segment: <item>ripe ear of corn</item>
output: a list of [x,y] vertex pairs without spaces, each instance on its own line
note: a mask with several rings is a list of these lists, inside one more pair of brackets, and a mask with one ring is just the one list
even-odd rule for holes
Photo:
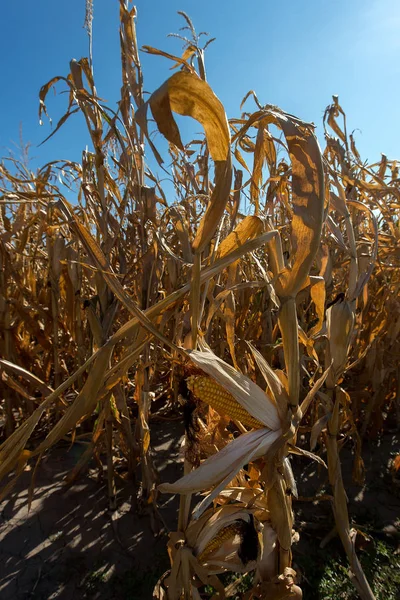
[[220,529],[216,536],[211,539],[206,546],[202,552],[197,557],[200,562],[206,562],[208,557],[215,551],[219,549],[223,544],[233,538],[237,535],[241,535],[243,529],[240,521],[238,520]]
[[240,563],[235,564],[237,569],[241,565],[245,567],[259,560],[262,549],[262,530],[259,525],[257,526],[253,516],[249,514],[249,519],[238,519],[221,528],[215,536],[208,542],[206,546],[197,557],[200,562],[205,562],[218,564],[222,565],[221,561],[228,564],[235,554]]
[[189,389],[197,398],[209,405],[219,413],[227,415],[233,420],[237,420],[249,427],[259,429],[265,427],[263,424],[251,415],[236,401],[234,397],[214,380],[206,376],[191,376],[186,380]]

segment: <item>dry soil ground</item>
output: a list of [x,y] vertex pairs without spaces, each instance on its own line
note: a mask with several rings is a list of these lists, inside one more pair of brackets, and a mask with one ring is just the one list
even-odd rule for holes
[[[39,600],[91,598],[101,600],[122,599],[126,600],[151,599],[154,582],[169,567],[166,552],[167,532],[154,536],[149,515],[138,516],[132,509],[133,488],[126,487],[118,493],[118,510],[112,516],[108,509],[106,482],[100,482],[92,471],[67,490],[63,484],[63,477],[76,463],[83,448],[77,443],[67,453],[64,446],[57,448],[46,458],[38,472],[34,500],[28,513],[27,500],[31,472],[24,473],[12,495],[0,505],[0,600]],[[357,525],[368,529],[374,535],[391,538],[391,544],[396,542],[400,505],[398,489],[384,466],[392,454],[399,451],[399,438],[392,434],[386,434],[378,446],[376,442],[365,444],[364,455],[367,471],[366,485],[362,488],[351,484],[351,451],[343,453],[343,466],[349,497],[350,510]],[[308,500],[296,502],[297,523],[301,531],[301,540],[296,549],[295,560],[302,569],[307,581],[315,582],[319,578],[318,567],[308,559],[314,551],[320,557],[324,551],[319,550],[320,542],[332,528],[332,519],[329,501],[314,503]],[[179,477],[182,467],[179,452],[182,429],[180,423],[158,422],[151,426],[155,463],[162,481],[172,481]],[[301,497],[309,497],[321,490],[327,481],[326,474],[302,458],[296,457],[293,461]],[[173,530],[176,526],[178,499],[164,495],[160,497],[160,513],[167,529]]]

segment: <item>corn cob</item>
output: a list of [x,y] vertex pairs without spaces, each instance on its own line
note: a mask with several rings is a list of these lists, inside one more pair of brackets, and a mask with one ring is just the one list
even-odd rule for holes
[[243,530],[242,524],[238,521],[236,521],[220,529],[216,536],[210,540],[202,552],[197,556],[199,562],[206,562],[207,560],[213,552],[218,550],[224,543],[232,539],[237,535],[241,535]]
[[186,381],[190,391],[198,398],[209,405],[218,412],[227,415],[233,420],[237,420],[249,427],[258,429],[265,426],[250,414],[236,401],[234,397],[214,380],[206,376],[190,376]]

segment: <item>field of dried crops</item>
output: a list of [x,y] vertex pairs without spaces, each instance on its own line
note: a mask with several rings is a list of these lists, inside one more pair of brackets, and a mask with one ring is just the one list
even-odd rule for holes
[[[47,117],[46,96],[55,85],[68,88],[67,109],[51,136],[77,111],[83,114],[93,147],[83,152],[81,163],[55,160],[33,173],[25,162],[5,158],[0,164],[0,457],[1,501],[13,494],[21,476],[27,483],[27,504],[35,502],[35,482],[48,455],[78,444],[84,448],[65,476],[66,486],[85,479],[90,468],[104,474],[110,515],[117,510],[125,486],[133,486],[132,510],[149,515],[154,532],[162,528],[160,507],[172,493],[180,497],[178,518],[167,544],[170,567],[154,586],[154,598],[170,600],[231,597],[269,599],[301,598],[305,573],[293,558],[292,546],[299,540],[299,526],[294,517],[298,493],[292,466],[299,477],[312,464],[328,478],[323,499],[331,509],[335,526],[328,536],[340,539],[348,563],[344,568],[361,599],[375,598],[358,556],[369,535],[352,524],[340,458],[347,451],[346,467],[361,490],[365,476],[362,447],[399,427],[400,287],[400,183],[398,163],[383,155],[374,165],[363,162],[337,96],[323,113],[324,147],[321,151],[312,125],[271,105],[262,105],[253,91],[244,98],[237,118],[230,118],[206,81],[204,38],[197,35],[189,18],[184,13],[183,54],[179,57],[145,45],[144,51],[172,61],[175,73],[145,100],[135,27],[136,11],[121,0],[120,25],[122,88],[117,108],[113,111],[99,98],[93,77],[92,57],[71,62],[68,75],[55,77],[40,90],[40,114]],[[176,421],[184,422],[182,477],[160,485],[159,463],[150,426],[151,419],[170,425],[171,439],[176,435]],[[184,145],[173,113],[194,118],[205,133]],[[398,459],[393,458],[390,475],[397,486]],[[159,153],[157,131],[168,141],[165,152]],[[243,574],[232,583],[226,573]]]

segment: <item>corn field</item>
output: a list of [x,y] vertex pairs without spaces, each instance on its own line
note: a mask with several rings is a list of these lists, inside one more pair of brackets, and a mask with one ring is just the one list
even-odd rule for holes
[[[136,35],[136,8],[120,0],[121,92],[115,111],[108,107],[95,87],[92,55],[70,63],[70,72],[53,78],[40,89],[39,118],[47,119],[46,99],[51,89],[67,89],[65,114],[51,132],[54,136],[75,112],[83,114],[92,148],[83,152],[81,163],[54,160],[34,172],[22,161],[4,158],[0,163],[0,463],[1,499],[6,498],[28,465],[32,468],[29,502],[35,495],[35,478],[44,456],[61,440],[84,440],[87,448],[67,478],[67,484],[82,476],[93,461],[106,472],[109,510],[118,508],[117,491],[123,480],[135,482],[137,501],[158,524],[158,506],[172,493],[180,496],[179,519],[166,547],[171,565],[154,589],[154,598],[170,600],[231,597],[221,573],[253,573],[251,588],[243,594],[244,600],[302,598],[301,579],[292,564],[292,546],[299,537],[294,516],[297,492],[290,456],[299,455],[306,466],[312,460],[328,473],[336,532],[347,556],[349,576],[361,599],[375,598],[358,559],[339,457],[345,444],[353,449],[353,479],[363,483],[362,441],[400,420],[399,386],[400,282],[400,165],[383,154],[378,163],[367,164],[359,154],[338,97],[324,110],[322,150],[312,125],[270,104],[262,104],[252,90],[245,96],[235,118],[227,118],[224,107],[207,82],[205,56],[210,38],[198,36],[190,19],[183,13],[182,56],[144,45],[155,61],[169,60],[175,71],[147,97]],[[181,415],[185,423],[182,478],[161,485],[154,463],[149,423],[154,414]],[[203,134],[184,144],[174,114],[195,119]]]

